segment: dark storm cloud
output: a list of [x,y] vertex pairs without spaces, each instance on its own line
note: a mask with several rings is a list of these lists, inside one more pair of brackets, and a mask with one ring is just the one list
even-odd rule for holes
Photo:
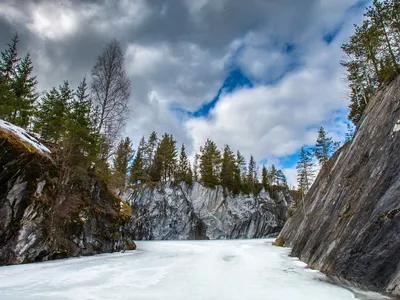
[[[30,44],[22,50],[38,50],[47,59],[49,64],[57,69],[56,64],[62,65],[61,71],[51,70],[57,74],[65,77],[57,80],[70,79],[74,81],[84,73],[88,73],[95,59],[106,42],[115,37],[125,46],[131,43],[143,45],[155,45],[168,42],[177,52],[182,49],[174,46],[180,43],[192,43],[210,51],[211,57],[222,56],[227,52],[228,47],[235,39],[242,38],[251,31],[263,33],[272,40],[279,39],[292,43],[300,42],[307,29],[318,16],[316,14],[321,13],[319,1],[306,0],[294,3],[290,0],[252,0],[243,2],[242,0],[218,1],[171,1],[153,0],[151,1],[6,1],[3,5],[6,9],[1,16],[2,29],[0,44],[5,45],[16,31],[20,32],[22,45]],[[71,34],[67,34],[56,39],[39,37],[36,32],[29,32],[28,25],[34,22],[35,16],[34,11],[44,5],[42,12],[49,16],[65,12],[72,12],[79,28]],[[7,9],[18,12],[21,16],[9,15]],[[54,22],[52,31],[58,32],[58,23]],[[43,76],[40,66],[35,69]],[[47,80],[51,85],[57,81]],[[176,56],[180,58],[180,53],[176,52]]]

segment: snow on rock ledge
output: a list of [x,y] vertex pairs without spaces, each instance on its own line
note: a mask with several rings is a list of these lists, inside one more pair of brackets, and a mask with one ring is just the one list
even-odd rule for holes
[[19,138],[21,142],[29,144],[32,147],[39,152],[44,153],[50,153],[51,151],[34,137],[27,132],[27,131],[22,128],[0,119],[0,129],[4,131],[6,131],[13,134]]

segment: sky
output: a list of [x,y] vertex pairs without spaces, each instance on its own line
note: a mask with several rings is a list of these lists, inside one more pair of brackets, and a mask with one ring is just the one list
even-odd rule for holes
[[38,91],[46,91],[68,79],[75,88],[85,75],[89,78],[96,59],[106,44],[114,37],[121,43],[125,57],[126,71],[131,80],[130,110],[125,132],[137,146],[142,135],[148,136],[154,129],[160,136],[165,132],[173,134],[179,144],[183,142],[191,157],[209,137],[222,149],[226,143],[235,151],[239,149],[248,158],[252,154],[260,164],[274,164],[283,169],[291,186],[297,181],[295,166],[300,148],[312,146],[315,142],[318,128],[322,125],[335,140],[342,140],[345,134],[349,101],[344,68],[339,64],[345,57],[340,47],[353,32],[353,24],[361,21],[364,8],[369,1],[347,0],[164,0],[79,1],[2,0],[0,4],[0,49],[5,49],[16,31],[20,36],[19,50],[22,55],[30,51],[39,84]]

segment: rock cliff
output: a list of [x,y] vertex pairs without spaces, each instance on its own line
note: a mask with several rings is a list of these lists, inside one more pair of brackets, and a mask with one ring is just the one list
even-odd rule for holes
[[220,239],[255,238],[264,237],[279,232],[285,222],[288,208],[291,202],[291,197],[287,189],[277,188],[275,200],[271,198],[268,192],[262,191],[258,197],[242,195],[234,196],[225,195],[221,186],[214,189],[207,188],[198,183],[189,186],[183,183],[175,185],[171,182],[163,184],[159,184],[154,187],[141,187],[131,188],[121,193],[120,197],[130,204],[133,215],[125,227],[125,234],[133,239],[145,240]]
[[87,174],[84,180],[69,181],[67,175],[54,160],[56,154],[51,151],[37,140],[22,129],[4,121],[0,120],[0,265],[21,263],[46,260],[71,256],[86,255],[123,249],[135,246],[123,236],[122,226],[131,214],[129,207],[110,191],[104,183],[94,174]]
[[322,169],[302,204],[288,221],[280,234],[286,241],[285,245],[292,247],[292,255],[296,256],[313,268],[321,270],[334,278],[370,289],[387,292],[400,297],[400,76],[383,86],[369,104],[362,118],[361,123],[352,141],[343,146]]

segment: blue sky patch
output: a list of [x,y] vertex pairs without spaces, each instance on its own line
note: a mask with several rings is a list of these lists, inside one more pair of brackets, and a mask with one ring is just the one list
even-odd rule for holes
[[342,28],[343,24],[344,23],[341,23],[337,26],[331,31],[326,34],[323,36],[323,40],[328,44],[332,43],[340,32]]

